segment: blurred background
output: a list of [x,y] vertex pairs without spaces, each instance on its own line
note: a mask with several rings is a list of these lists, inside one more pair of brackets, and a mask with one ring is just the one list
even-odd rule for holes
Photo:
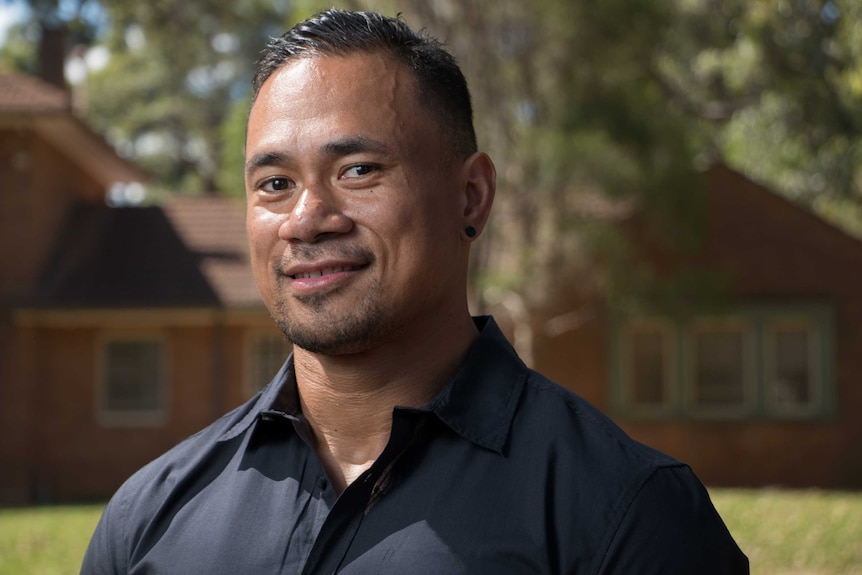
[[[862,417],[862,111],[862,4],[849,0],[359,0],[334,2],[336,8],[381,10],[441,39],[460,62],[472,90],[479,144],[498,165],[499,187],[492,220],[474,250],[469,297],[474,313],[493,313],[528,364],[593,402],[635,437],[689,463],[733,514],[728,522],[748,539],[741,543],[765,573],[862,573]],[[104,501],[132,471],[254,394],[279,368],[290,348],[272,325],[251,278],[244,232],[243,143],[253,65],[267,40],[331,3],[297,0],[157,0],[0,0],[0,506]],[[780,515],[812,506],[811,514],[784,521],[788,536],[763,535],[754,509],[767,509],[788,493]],[[3,522],[0,514],[0,573],[4,573]]]

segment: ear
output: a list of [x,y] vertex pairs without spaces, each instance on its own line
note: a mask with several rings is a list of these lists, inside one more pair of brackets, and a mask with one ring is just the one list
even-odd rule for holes
[[477,232],[477,236],[481,233],[487,221],[495,195],[496,187],[496,168],[488,155],[482,152],[476,152],[465,161],[462,168],[464,186],[463,191],[463,216],[462,229],[471,225]]

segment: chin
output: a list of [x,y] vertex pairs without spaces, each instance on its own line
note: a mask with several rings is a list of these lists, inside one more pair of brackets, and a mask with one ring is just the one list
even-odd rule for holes
[[279,325],[286,338],[295,346],[311,353],[330,356],[359,354],[370,351],[381,345],[383,340],[375,330],[351,331],[325,331],[318,329],[305,329],[292,325]]
[[326,355],[343,355],[367,352],[381,345],[394,332],[395,322],[390,314],[385,313],[386,308],[372,294],[372,290],[357,304],[349,306],[326,305],[328,298],[323,297],[301,302],[303,309],[297,311],[289,309],[282,300],[276,302],[271,314],[275,322],[287,339],[296,346],[311,353]]

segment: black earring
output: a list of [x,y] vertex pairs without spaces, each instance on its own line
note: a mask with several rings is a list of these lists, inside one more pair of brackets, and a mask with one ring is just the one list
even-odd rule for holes
[[472,226],[468,225],[465,229],[465,232],[468,238],[472,238],[476,237],[477,233],[477,230]]

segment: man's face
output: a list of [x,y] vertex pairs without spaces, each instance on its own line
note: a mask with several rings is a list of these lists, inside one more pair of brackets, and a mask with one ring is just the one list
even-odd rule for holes
[[249,117],[246,148],[247,226],[255,277],[270,312],[286,336],[299,347],[316,353],[335,354],[365,352],[429,321],[442,322],[464,298],[466,253],[461,237],[464,217],[462,162],[453,159],[438,125],[418,102],[414,79],[406,68],[383,54],[361,54],[344,57],[308,57],[293,61],[276,71],[263,85]]

